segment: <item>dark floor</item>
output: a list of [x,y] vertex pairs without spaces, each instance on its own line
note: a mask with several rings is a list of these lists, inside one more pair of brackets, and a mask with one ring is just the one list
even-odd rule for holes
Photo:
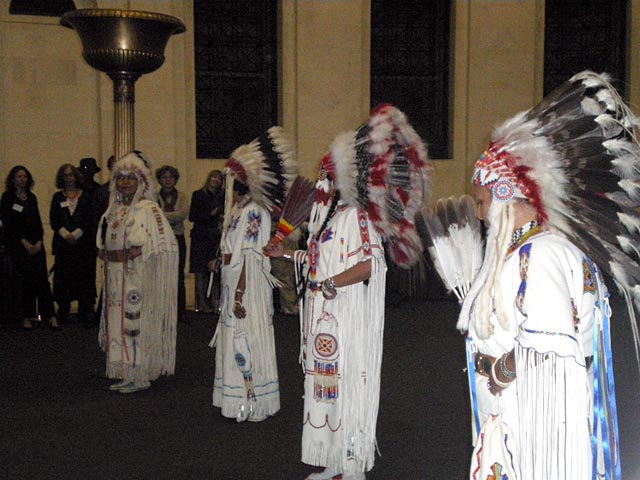
[[[104,378],[104,355],[97,347],[97,331],[72,322],[61,332],[51,332],[43,325],[28,333],[12,325],[0,329],[0,479],[182,479],[251,480],[302,479],[314,469],[299,462],[303,376],[298,362],[299,332],[297,317],[278,316],[274,319],[280,371],[282,411],[266,422],[237,424],[222,417],[211,404],[214,351],[207,346],[215,328],[214,317],[190,313],[189,324],[179,324],[176,376],[160,378],[148,391],[125,395],[108,391],[110,381]],[[470,451],[469,413],[463,339],[455,330],[458,304],[447,301],[415,301],[387,308],[381,403],[378,427],[379,456],[367,479],[465,479]],[[639,377],[632,346],[624,330],[619,330],[621,352],[615,356],[623,365],[617,373],[624,479],[640,479],[637,457],[640,433],[636,412],[640,405]]]

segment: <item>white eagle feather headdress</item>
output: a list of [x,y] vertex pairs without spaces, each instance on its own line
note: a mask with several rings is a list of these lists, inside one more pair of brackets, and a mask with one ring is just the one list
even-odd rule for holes
[[[281,214],[288,191],[297,176],[297,163],[294,150],[286,138],[282,127],[273,126],[265,133],[248,144],[240,146],[234,150],[225,165],[224,172],[227,177],[226,181],[227,205],[231,205],[231,195],[234,180],[237,179],[248,187],[252,200],[264,207],[276,218]],[[225,211],[225,229],[228,224],[228,218],[231,208],[227,207]]]
[[464,300],[482,264],[483,258],[483,244],[481,224],[475,213],[475,201],[468,195],[438,199],[435,208],[423,208],[420,212],[417,223],[424,246],[433,261],[436,270],[448,291],[454,293],[460,303]]
[[[585,71],[574,76],[543,99],[536,107],[516,115],[494,130],[490,146],[476,163],[473,183],[491,188],[494,199],[488,216],[493,216],[511,198],[526,198],[536,209],[540,223],[546,228],[566,236],[582,249],[612,279],[627,302],[637,354],[640,341],[634,307],[640,310],[640,214],[637,209],[640,205],[640,145],[637,138],[639,122],[610,83],[608,75]],[[490,290],[497,286],[498,271],[489,271],[492,265],[500,265],[500,242],[490,241],[500,237],[498,221],[489,227],[485,262],[469,294],[469,299],[490,295]],[[464,304],[458,325],[459,329],[466,330],[471,306],[469,301]],[[488,336],[491,332],[478,330],[478,334]]]

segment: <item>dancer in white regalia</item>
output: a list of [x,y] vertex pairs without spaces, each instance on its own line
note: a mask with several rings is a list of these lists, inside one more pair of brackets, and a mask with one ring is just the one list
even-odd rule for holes
[[216,348],[213,405],[220,408],[223,416],[241,421],[260,422],[280,410],[280,395],[273,327],[273,288],[277,282],[271,274],[270,260],[262,251],[269,240],[271,232],[271,211],[281,209],[288,186],[295,176],[295,164],[292,150],[285,140],[279,127],[272,127],[267,133],[250,144],[241,146],[233,152],[225,168],[227,192],[221,249],[223,255],[221,309],[216,331],[210,345]]
[[109,388],[126,394],[150,388],[150,383],[163,374],[172,375],[175,369],[177,302],[178,248],[172,229],[157,202],[156,192],[151,183],[151,173],[144,159],[138,153],[129,153],[116,162],[112,172],[109,207],[100,220],[97,236],[99,254],[104,262],[104,279],[101,321],[99,337],[100,344],[107,354],[107,377],[122,379],[117,383]]
[[384,322],[386,265],[383,240],[388,241],[388,255],[398,265],[409,266],[421,256],[421,249],[413,221],[417,209],[422,205],[430,171],[425,146],[401,112],[391,105],[384,105],[374,110],[368,121],[357,131],[348,132],[338,137],[321,163],[309,228],[310,236],[307,252],[286,250],[274,239],[265,250],[269,256],[295,260],[299,275],[307,279],[302,314],[302,360],[305,374],[302,446],[302,462],[326,468],[322,471],[310,474],[307,480],[361,480],[374,465],[376,449],[376,429],[379,401]]
[[488,226],[485,260],[464,302],[457,327],[467,336],[470,388],[473,412],[475,445],[469,479],[564,479],[581,480],[622,478],[619,449],[612,353],[609,330],[612,314],[601,271],[608,274],[628,302],[634,340],[639,345],[633,304],[639,305],[638,228],[640,217],[633,207],[638,204],[637,180],[640,169],[640,148],[636,135],[638,123],[605,76],[586,71],[574,76],[530,110],[514,116],[494,131],[491,144],[476,163],[473,181],[479,216]]

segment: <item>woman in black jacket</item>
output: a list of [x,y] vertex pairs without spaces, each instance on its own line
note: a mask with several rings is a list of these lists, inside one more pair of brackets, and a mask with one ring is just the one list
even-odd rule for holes
[[16,299],[20,307],[23,320],[23,328],[30,330],[32,326],[31,320],[36,314],[36,299],[41,318],[46,318],[49,326],[55,330],[60,328],[55,314],[50,286],[47,277],[46,257],[43,242],[43,229],[36,196],[30,191],[34,183],[31,173],[23,166],[14,166],[6,177],[6,189],[2,196],[0,203],[1,216],[5,227],[7,250],[13,265],[16,288],[20,298]]
[[222,186],[222,174],[220,170],[213,170],[208,174],[205,184],[202,189],[193,192],[190,205],[189,220],[194,224],[191,233],[190,272],[195,274],[195,310],[204,313],[210,313],[217,310],[219,298],[219,280],[218,275],[214,275],[214,283],[211,293],[211,299],[207,298],[207,289],[210,276],[208,265],[217,257],[221,234],[221,223],[224,212],[225,195]]
[[78,300],[79,320],[93,324],[95,298],[96,298],[95,278],[96,272],[94,213],[92,197],[80,188],[82,176],[78,169],[70,164],[64,164],[59,169],[56,176],[56,187],[61,189],[53,195],[50,210],[50,225],[54,232],[52,251],[55,258],[53,290],[53,296],[58,306],[58,319],[64,322],[69,316],[71,301]]

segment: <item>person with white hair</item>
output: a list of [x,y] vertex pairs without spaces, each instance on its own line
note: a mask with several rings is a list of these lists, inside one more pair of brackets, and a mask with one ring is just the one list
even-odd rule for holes
[[132,152],[118,160],[112,171],[109,206],[99,223],[97,238],[99,253],[104,262],[104,277],[103,298],[99,338],[101,347],[106,351],[106,377],[121,380],[110,386],[110,390],[128,393],[149,389],[151,382],[163,374],[170,375],[174,373],[176,340],[178,268],[178,245],[170,225],[158,204],[149,166],[140,153]]
[[638,251],[627,247],[638,243],[635,181],[640,164],[640,146],[636,140],[638,121],[609,82],[608,76],[586,71],[572,77],[534,107],[507,120],[494,131],[490,144],[476,163],[472,179],[479,217],[488,227],[484,262],[464,301],[457,328],[466,335],[475,447],[468,478],[502,478],[519,479],[566,478],[581,480],[621,478],[621,472],[610,329],[612,314],[603,272],[611,277],[627,300],[636,346],[639,342],[633,304],[638,305],[638,282],[640,278]]

